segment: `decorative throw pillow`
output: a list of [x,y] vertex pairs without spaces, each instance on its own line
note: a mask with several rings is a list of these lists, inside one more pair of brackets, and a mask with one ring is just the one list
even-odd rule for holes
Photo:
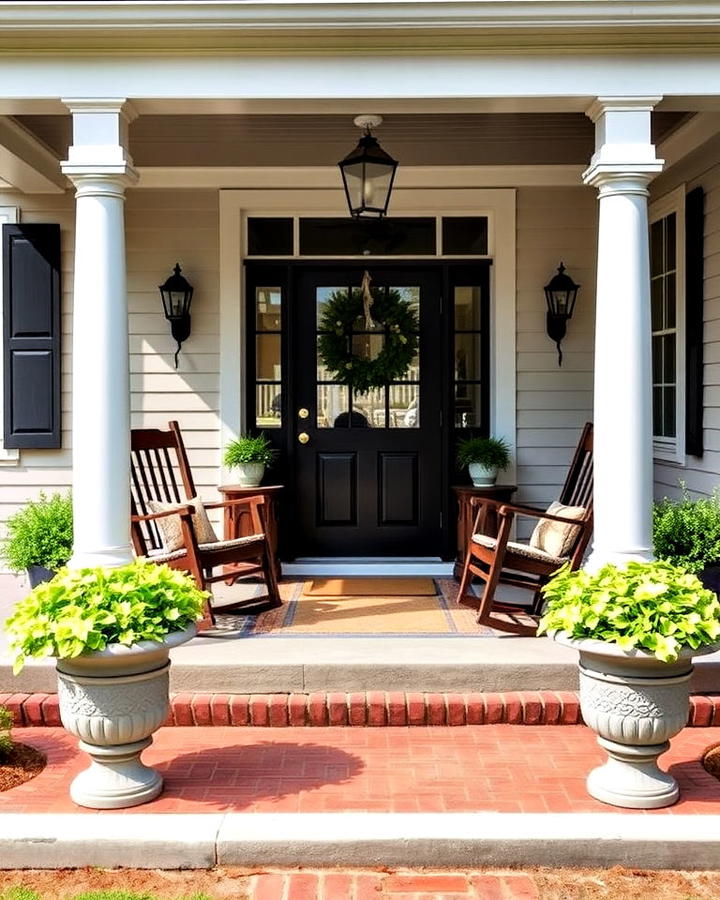
[[[568,556],[572,550],[574,542],[577,538],[580,526],[552,520],[540,519],[530,538],[530,546],[543,551],[553,556],[560,557]],[[583,507],[564,505],[554,500],[546,510],[549,514],[562,516],[573,519],[581,519],[587,510]]]
[[[154,520],[159,530],[165,552],[172,552],[182,548],[184,544],[180,514]],[[193,497],[185,502],[195,508],[195,512],[191,517],[198,544],[211,543],[218,540],[202,501],[197,497]],[[180,504],[158,501],[148,501],[148,505],[152,513],[163,512],[176,508]]]

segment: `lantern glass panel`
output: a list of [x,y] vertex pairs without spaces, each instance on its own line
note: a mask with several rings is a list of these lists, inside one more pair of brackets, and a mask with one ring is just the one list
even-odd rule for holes
[[345,182],[350,205],[353,212],[359,210],[363,204],[363,183],[364,163],[354,163],[350,165],[344,166],[342,170]]
[[185,312],[187,292],[183,291],[170,291],[170,297],[171,315],[174,317],[181,317]]
[[385,212],[394,169],[385,165],[367,163],[365,167],[365,177],[363,203],[366,209],[381,212]]

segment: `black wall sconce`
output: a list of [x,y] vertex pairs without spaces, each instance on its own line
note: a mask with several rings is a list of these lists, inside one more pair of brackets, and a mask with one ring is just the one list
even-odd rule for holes
[[365,115],[354,118],[354,124],[365,132],[355,149],[338,164],[340,169],[350,214],[356,218],[380,218],[386,215],[398,162],[383,150],[371,132],[371,128],[379,126],[383,121],[381,116]]
[[191,334],[191,317],[189,312],[194,289],[181,274],[181,268],[177,262],[172,274],[159,288],[161,295],[165,317],[171,324],[172,335],[177,343],[177,349],[174,357],[176,370],[178,366],[178,357],[182,344]]
[[578,292],[580,285],[574,283],[571,277],[566,274],[564,265],[561,261],[556,274],[544,288],[547,305],[546,330],[549,337],[555,342],[558,352],[558,364],[562,366],[562,351],[560,345],[566,334],[566,328],[567,322],[572,316]]

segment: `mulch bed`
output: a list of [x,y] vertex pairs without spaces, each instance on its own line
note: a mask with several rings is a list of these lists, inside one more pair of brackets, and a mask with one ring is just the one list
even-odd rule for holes
[[720,743],[712,745],[706,750],[702,760],[703,766],[709,774],[720,780]]
[[9,790],[26,782],[38,775],[45,768],[47,761],[45,755],[31,746],[20,743],[15,743],[7,755],[0,757],[0,792]]

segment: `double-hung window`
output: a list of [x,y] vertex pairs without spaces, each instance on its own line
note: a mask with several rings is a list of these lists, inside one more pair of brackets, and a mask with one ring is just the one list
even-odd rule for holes
[[652,397],[654,454],[657,459],[684,462],[685,408],[685,187],[684,185],[650,205],[650,257],[652,356]]

